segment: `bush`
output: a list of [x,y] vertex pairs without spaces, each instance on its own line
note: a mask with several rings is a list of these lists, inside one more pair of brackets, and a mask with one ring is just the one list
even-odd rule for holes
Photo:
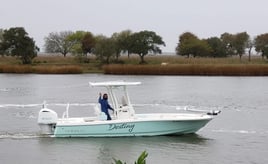
[[[146,164],[146,158],[148,155],[149,154],[145,151],[143,151],[141,155],[138,157],[137,162],[136,160],[134,164]],[[114,159],[115,164],[126,164],[126,162],[123,163],[121,160],[118,160]]]

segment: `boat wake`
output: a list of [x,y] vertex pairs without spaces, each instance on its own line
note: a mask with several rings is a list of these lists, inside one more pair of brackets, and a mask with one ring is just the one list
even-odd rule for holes
[[242,130],[225,130],[221,129],[219,130],[212,130],[213,132],[222,133],[233,133],[248,134],[254,134],[258,132],[254,131]]
[[8,92],[9,90],[10,89],[4,88],[0,88],[0,92]]
[[42,106],[42,104],[0,104],[0,108],[4,108],[15,107],[24,108],[29,107],[33,107]]
[[218,130],[212,130],[212,132],[219,133],[226,133],[241,134],[268,134],[268,131],[263,131],[259,132],[261,131],[247,130],[228,130],[220,129]]
[[[187,105],[189,106],[172,105],[159,103],[154,103],[152,104],[131,104],[135,107],[140,108],[152,109],[157,108],[170,109],[178,111],[185,111],[204,112],[222,110],[218,107],[204,107],[198,106],[200,107],[194,106]],[[89,106],[94,107],[99,103],[45,103],[46,104],[45,105],[49,107],[58,106],[66,107],[68,106],[85,107]],[[45,104],[44,103],[40,103],[38,104],[0,104],[0,108],[10,108],[14,107],[17,108],[30,108],[41,107],[36,109],[39,109]],[[148,108],[149,107],[151,108]]]
[[4,133],[0,133],[0,139],[27,139],[42,138],[47,138],[51,137],[50,135],[46,135],[34,133],[10,133],[6,132]]
[[[42,107],[43,106],[43,102],[42,104],[0,104],[0,108],[8,108],[10,107],[25,108],[38,107]],[[50,103],[51,104],[46,104],[46,106],[62,106],[66,107],[69,104],[69,106],[94,106],[98,103]]]

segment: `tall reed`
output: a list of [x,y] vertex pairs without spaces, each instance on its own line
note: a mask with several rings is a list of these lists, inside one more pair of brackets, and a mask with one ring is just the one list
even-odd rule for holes
[[167,65],[163,66],[159,65],[107,65],[103,67],[105,75],[106,74],[111,74],[132,75],[195,75],[218,76],[268,76],[268,65],[260,64],[247,65],[245,64],[173,64],[171,65]]
[[31,66],[25,65],[0,65],[0,73],[33,73],[33,68]]
[[79,66],[35,66],[34,69],[34,73],[43,74],[78,74],[83,72],[81,67]]
[[24,65],[0,65],[0,73],[30,73],[47,74],[76,74],[81,73],[83,72],[81,67],[79,66],[74,66],[70,65],[66,66],[51,66],[47,65],[41,66],[43,65],[38,66]]

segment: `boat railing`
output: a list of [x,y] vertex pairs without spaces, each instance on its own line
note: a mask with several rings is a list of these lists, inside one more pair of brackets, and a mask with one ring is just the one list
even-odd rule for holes
[[64,112],[63,113],[62,118],[69,118],[69,110],[70,104],[68,103],[66,107],[66,111]]

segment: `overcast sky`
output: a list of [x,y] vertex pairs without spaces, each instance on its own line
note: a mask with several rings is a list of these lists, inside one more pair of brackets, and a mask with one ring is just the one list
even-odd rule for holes
[[44,43],[44,37],[51,32],[56,32],[69,30],[73,31],[82,30],[92,32],[94,35],[101,34],[108,36],[115,32],[120,32],[129,28],[133,32],[138,32],[142,30],[148,30],[153,31],[162,37],[167,46],[161,49],[165,52],[174,52],[177,44],[179,35],[187,31],[194,33],[200,38],[206,38],[215,36],[219,37],[224,32],[234,33],[247,31],[246,32],[253,37],[259,34],[268,33],[268,0],[0,0],[0,28],[5,29],[12,27],[23,27],[36,42],[37,46],[43,49]]

